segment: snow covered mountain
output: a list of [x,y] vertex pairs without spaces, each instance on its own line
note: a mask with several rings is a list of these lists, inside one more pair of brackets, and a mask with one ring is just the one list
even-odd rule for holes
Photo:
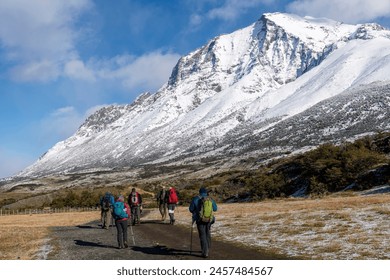
[[181,58],[173,70],[168,82],[155,93],[143,93],[130,105],[106,107],[91,115],[73,136],[55,145],[34,164],[17,175],[21,177],[39,176],[47,174],[138,167],[150,164],[183,163],[198,159],[273,155],[317,145],[323,141],[336,141],[353,137],[361,134],[390,129],[390,31],[376,24],[349,25],[327,19],[303,18],[289,14],[276,13],[264,15],[254,24],[230,34],[218,36],[202,47]]

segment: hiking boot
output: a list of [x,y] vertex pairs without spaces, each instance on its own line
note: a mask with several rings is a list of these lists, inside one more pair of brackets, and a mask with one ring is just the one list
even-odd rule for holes
[[128,248],[128,245],[126,241],[124,244],[124,248]]

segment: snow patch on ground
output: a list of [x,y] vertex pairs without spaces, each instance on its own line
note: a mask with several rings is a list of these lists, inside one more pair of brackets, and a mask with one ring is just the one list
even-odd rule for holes
[[332,198],[328,201],[305,199],[291,199],[279,202],[275,201],[267,202],[240,204],[220,204],[215,223],[212,228],[212,237],[229,242],[236,242],[263,250],[268,250],[294,258],[333,260],[379,260],[390,259],[390,229],[388,221],[390,216],[389,195],[377,195],[371,196],[357,196],[353,198]]
[[49,254],[52,250],[53,249],[51,245],[49,244],[50,240],[49,238],[43,240],[43,244],[39,249],[36,255],[36,259],[41,260],[47,260]]

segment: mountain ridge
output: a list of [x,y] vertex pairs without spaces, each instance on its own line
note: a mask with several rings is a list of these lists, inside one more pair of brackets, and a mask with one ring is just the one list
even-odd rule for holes
[[[74,172],[92,168],[135,167],[149,163],[178,162],[187,156],[203,158],[215,155],[228,155],[232,140],[230,135],[236,135],[237,139],[253,134],[255,140],[257,135],[329,98],[333,98],[343,92],[363,85],[388,80],[386,75],[390,70],[390,32],[377,24],[348,25],[327,19],[302,18],[294,15],[276,13],[264,15],[254,24],[230,34],[221,35],[211,40],[204,46],[182,57],[175,66],[167,83],[155,93],[143,93],[131,104],[104,107],[89,117],[73,136],[56,144],[35,163],[21,172],[16,177],[38,176],[64,172]],[[241,148],[233,143],[235,156],[240,156]],[[389,115],[385,114],[384,121],[389,120]],[[257,146],[256,141],[249,145]],[[382,129],[390,129],[388,125]]]

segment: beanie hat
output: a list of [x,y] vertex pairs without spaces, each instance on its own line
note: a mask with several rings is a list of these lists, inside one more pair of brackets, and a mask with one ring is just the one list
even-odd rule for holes
[[206,194],[207,196],[207,192],[206,188],[202,187],[199,189],[199,194]]

